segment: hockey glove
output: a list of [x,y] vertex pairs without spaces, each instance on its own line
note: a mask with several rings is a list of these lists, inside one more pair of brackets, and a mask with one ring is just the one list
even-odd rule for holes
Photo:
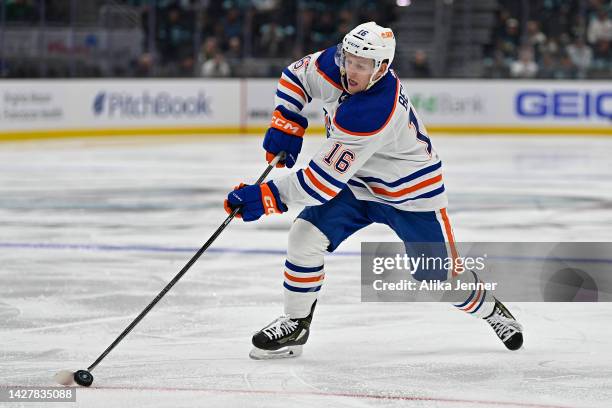
[[258,220],[263,214],[267,215],[275,213],[279,214],[287,211],[287,207],[280,199],[279,193],[277,188],[272,181],[258,185],[246,185],[241,183],[239,186],[235,187],[234,191],[229,193],[227,198],[224,203],[224,208],[229,215],[235,208],[240,207],[240,210],[236,216],[246,222]]
[[280,104],[273,113],[270,127],[267,131],[263,142],[263,146],[266,151],[266,159],[269,164],[279,152],[286,151],[286,157],[284,161],[276,165],[276,167],[283,167],[286,165],[289,169],[293,167],[302,148],[303,137],[305,130],[308,126],[308,122],[306,118],[299,114],[289,110]]

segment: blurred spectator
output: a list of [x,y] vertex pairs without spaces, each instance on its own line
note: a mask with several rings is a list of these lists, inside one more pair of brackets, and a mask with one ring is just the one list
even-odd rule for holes
[[533,50],[529,47],[523,47],[519,53],[519,59],[512,63],[510,70],[511,76],[515,78],[533,78],[537,75],[538,67],[534,60],[533,54]]
[[554,79],[556,74],[557,68],[557,62],[552,54],[547,52],[541,55],[541,62],[537,74],[537,78],[542,79]]
[[133,67],[132,76],[137,77],[149,77],[153,76],[153,66],[154,60],[153,56],[149,53],[144,53],[138,58]]
[[315,49],[313,43],[312,36],[308,33],[311,33],[315,18],[315,14],[314,10],[308,9],[301,11],[299,18],[302,28],[302,33],[304,33],[301,44],[296,44],[302,49],[297,58],[301,58],[301,56],[305,53]]
[[230,67],[230,70],[233,76],[242,76],[246,74],[246,70],[243,70],[243,64],[241,60],[242,56],[242,45],[240,37],[233,37],[229,39],[227,53],[226,51],[225,56]]
[[[346,8],[341,10],[338,16],[339,23],[340,25],[345,24],[349,26],[349,30],[355,25],[355,17],[352,11]],[[349,31],[338,30],[340,33],[347,32]]]
[[560,50],[560,46],[557,38],[548,38],[546,42],[543,46],[541,51],[543,56],[543,54],[550,54],[554,56],[559,54]]
[[[38,14],[34,7],[33,0],[6,0],[5,8],[6,16],[6,21],[19,22],[25,22],[32,21],[36,20],[37,14]],[[0,0],[1,1],[5,1],[5,0]]]
[[493,28],[493,32],[492,43],[497,43],[502,37],[505,33],[506,29],[506,23],[509,18],[511,18],[510,12],[506,8],[502,6],[497,15],[497,20]]
[[174,76],[179,77],[194,77],[194,71],[195,63],[194,59],[190,54],[182,59]]
[[233,7],[227,11],[227,13],[223,21],[224,33],[227,38],[238,37],[242,34],[241,19],[240,9]]
[[573,24],[569,33],[572,38],[576,38],[580,37],[584,38],[586,37],[585,33],[587,29],[586,19],[584,15],[579,14],[574,17]]
[[601,39],[595,45],[593,56],[593,67],[599,70],[612,69],[612,55],[610,51],[610,41],[605,40]]
[[212,59],[205,61],[201,68],[201,77],[226,77],[230,76],[231,72],[230,67],[228,63],[221,52],[217,52]]
[[490,63],[490,65],[488,68],[488,73],[486,76],[489,78],[498,79],[507,78],[510,76],[510,72],[508,64],[504,54],[501,50],[497,49],[494,53],[493,59]]
[[331,12],[324,12],[313,21],[311,36],[314,48],[318,50],[321,49],[326,48],[337,43],[338,36],[334,16]]
[[586,45],[583,39],[579,37],[572,44],[567,47],[567,53],[575,67],[576,67],[577,77],[582,79],[586,77],[587,72],[591,66],[592,61],[593,57],[593,53],[590,47]]
[[37,14],[34,4],[33,0],[6,0],[5,11],[6,21],[14,21],[16,22],[21,21],[23,22],[36,20]]
[[[517,56],[516,51],[528,46],[531,50],[537,71],[536,77],[564,79],[575,78],[604,77],[608,66],[611,25],[607,10],[612,6],[611,0],[535,0],[531,1],[497,0],[501,7],[498,16],[497,24],[491,42],[485,47],[487,73],[489,77],[499,75],[503,70],[503,60],[498,52],[502,52],[506,58],[519,59],[511,65],[511,76],[529,77],[532,70],[523,69],[528,65],[533,68],[532,64],[526,62],[525,55]],[[604,42],[590,40],[601,37],[606,38]]]
[[505,29],[500,39],[501,43],[501,48],[506,56],[511,57],[516,57],[518,47],[520,43],[520,37],[519,24],[517,20],[513,18],[509,18],[505,24]]
[[219,51],[218,42],[215,37],[210,37],[206,39],[201,47],[200,59],[202,63],[203,62],[213,58]]
[[547,0],[543,2],[546,11],[543,16],[539,16],[540,21],[542,22],[546,29],[544,31],[548,36],[559,37],[564,33],[570,33],[573,22],[573,16],[576,15],[576,2],[572,0]]
[[561,57],[559,67],[555,72],[555,79],[575,79],[577,75],[577,70],[568,54],[563,54]]
[[158,47],[162,58],[162,62],[174,64],[178,61],[183,59],[187,56],[193,56],[194,14],[191,12],[186,11],[174,6],[167,9],[167,14],[160,22],[158,33]]
[[273,21],[271,23],[263,25],[260,29],[260,50],[265,56],[272,57],[278,57],[284,49],[283,44],[285,37],[285,33],[282,27]]
[[559,44],[560,52],[562,52],[567,49],[568,46],[572,43],[572,39],[570,35],[568,33],[564,33],[559,36]]
[[226,53],[226,57],[229,59],[240,59],[242,56],[242,48],[241,39],[238,37],[231,37],[228,42],[228,49]]
[[542,53],[546,43],[547,39],[546,35],[540,30],[539,21],[531,20],[527,22],[526,26],[527,44],[533,48],[536,53],[536,58]]
[[612,41],[612,22],[609,17],[607,12],[602,8],[597,14],[597,18],[592,19],[588,27],[587,36],[589,44],[596,44],[599,40]]
[[427,55],[425,51],[420,49],[416,50],[411,65],[411,76],[415,78],[431,78],[431,70],[429,64]]
[[[395,1],[343,0],[332,2],[321,0],[214,0],[96,0],[91,2],[77,1],[77,24],[94,24],[97,14],[96,7],[111,11],[118,16],[124,13],[126,19],[120,23],[139,27],[143,33],[139,51],[132,44],[129,59],[133,59],[131,65],[123,64],[117,75],[147,76],[152,75],[184,76],[193,70],[198,74],[206,62],[216,59],[218,68],[229,64],[232,74],[243,73],[264,75],[274,68],[276,77],[278,68],[287,64],[296,54],[298,58],[306,54],[338,43],[347,32],[358,23],[374,19],[383,25],[389,26],[398,10]],[[71,0],[0,0],[4,2],[7,21],[25,24],[41,20],[40,5],[45,4],[44,21],[63,29],[71,23]],[[34,69],[34,72],[46,75],[53,72],[63,76],[69,66],[70,61],[60,61],[55,65],[49,64],[47,69]],[[254,58],[254,64],[243,64],[245,58]],[[112,68],[105,68],[105,72],[112,74]],[[219,68],[218,74],[224,74],[225,69]],[[105,44],[101,44],[99,51],[104,51]],[[111,48],[119,49],[116,41]],[[155,54],[155,62],[150,58]],[[103,64],[97,59],[96,64]]]
[[590,18],[590,17],[594,17],[597,13],[603,6],[602,2],[604,1],[602,0],[586,0],[585,11],[586,15]]

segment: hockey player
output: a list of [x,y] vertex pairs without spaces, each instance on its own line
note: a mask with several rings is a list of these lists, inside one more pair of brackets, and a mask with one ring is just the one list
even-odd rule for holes
[[[455,242],[446,208],[447,202],[440,159],[400,80],[390,67],[394,57],[395,39],[392,30],[368,21],[347,33],[340,45],[308,55],[284,69],[278,84],[272,121],[263,141],[268,163],[280,152],[287,152],[283,164],[292,169],[300,152],[308,121],[300,112],[314,97],[323,101],[328,138],[306,167],[285,177],[258,185],[241,185],[228,195],[224,205],[228,212],[240,206],[239,216],[245,221],[255,221],[265,214],[284,213],[292,205],[306,206],[291,227],[284,271],[284,314],[255,334],[252,340],[254,347],[249,356],[256,359],[299,356],[307,340],[318,294],[324,279],[324,257],[326,252],[333,252],[341,242],[358,230],[372,223],[387,224],[403,242],[446,242],[455,258]],[[487,321],[508,349],[515,350],[522,346],[522,327],[501,303],[485,290],[474,290],[454,304],[457,308]],[[414,278],[446,280],[453,277],[444,272],[443,276],[416,276]]]

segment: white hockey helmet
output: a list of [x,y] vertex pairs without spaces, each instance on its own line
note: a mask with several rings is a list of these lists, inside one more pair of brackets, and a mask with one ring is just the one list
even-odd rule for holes
[[372,80],[384,61],[388,64],[381,78],[386,74],[394,58],[396,42],[393,32],[390,28],[383,27],[372,21],[359,25],[344,36],[342,43],[338,45],[338,49],[336,53],[336,64],[340,67],[343,78],[346,73],[344,68],[345,58],[345,53],[349,53],[361,57],[372,59],[374,62],[374,68],[367,90],[379,80]]

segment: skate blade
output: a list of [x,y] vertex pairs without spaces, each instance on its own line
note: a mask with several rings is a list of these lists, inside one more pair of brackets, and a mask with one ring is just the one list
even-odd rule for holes
[[256,360],[282,359],[283,358],[294,358],[300,356],[302,353],[302,348],[301,344],[296,346],[290,346],[281,348],[277,350],[265,350],[254,347],[250,352],[249,355],[250,358]]

